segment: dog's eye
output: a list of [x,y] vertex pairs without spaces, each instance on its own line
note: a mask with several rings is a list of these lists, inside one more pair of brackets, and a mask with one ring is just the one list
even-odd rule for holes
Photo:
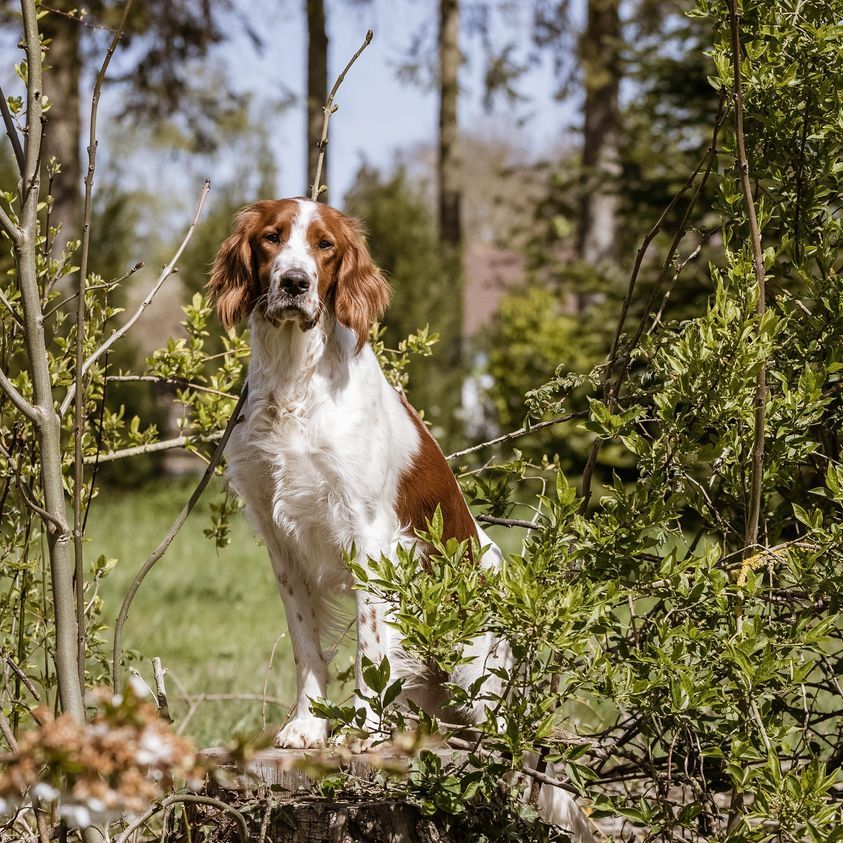
[[278,233],[274,232],[270,232],[264,236],[264,239],[270,242],[275,243],[279,242],[279,237]]
[[318,244],[318,248],[322,250],[326,250],[332,248],[334,244],[330,241],[326,239],[321,239]]

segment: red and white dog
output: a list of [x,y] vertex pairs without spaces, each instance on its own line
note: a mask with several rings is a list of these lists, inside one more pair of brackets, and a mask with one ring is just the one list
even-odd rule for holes
[[[398,546],[417,543],[416,529],[425,529],[437,506],[441,507],[445,538],[476,539],[486,550],[479,564],[497,567],[501,554],[475,522],[439,447],[413,408],[386,380],[366,337],[389,303],[390,288],[371,258],[358,223],[330,207],[301,198],[257,202],[237,214],[234,231],[217,253],[208,287],[224,327],[250,315],[249,393],[242,423],[234,429],[227,451],[230,479],[268,549],[286,613],[297,670],[297,703],[294,718],[277,733],[276,746],[313,747],[327,742],[327,722],[312,715],[309,699],[327,696],[328,670],[320,639],[334,598],[353,585],[342,554],[353,546],[364,564],[368,557],[395,556]],[[357,687],[364,688],[360,665],[364,655],[376,663],[391,657],[399,676],[401,639],[388,623],[388,608],[359,589],[356,593]],[[509,655],[506,644],[487,636],[471,645],[470,660],[452,680],[466,687]],[[578,813],[565,793],[552,798],[543,794],[547,818],[570,825]],[[429,711],[445,703],[441,688],[415,684],[406,691]],[[468,716],[482,717],[482,705]]]

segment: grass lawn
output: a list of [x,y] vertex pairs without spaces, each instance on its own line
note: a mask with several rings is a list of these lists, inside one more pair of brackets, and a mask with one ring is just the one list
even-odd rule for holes
[[[273,647],[281,634],[270,671],[267,694],[289,704],[295,699],[295,672],[283,611],[265,548],[258,544],[244,518],[238,514],[233,520],[230,546],[220,551],[202,533],[209,524],[208,505],[219,492],[220,485],[210,488],[167,552],[149,574],[137,594],[124,629],[124,648],[137,654],[131,665],[152,685],[151,659],[158,655],[169,672],[167,683],[172,713],[178,725],[183,722],[190,706],[181,694],[261,694]],[[87,559],[94,559],[101,554],[120,560],[101,588],[104,605],[103,620],[111,630],[125,592],[135,573],[166,532],[191,492],[196,479],[178,480],[167,478],[133,491],[104,490],[92,505],[88,529]],[[262,728],[262,701],[225,699],[202,701],[184,729],[202,747],[228,742],[234,732],[255,732]],[[347,636],[332,664],[332,676],[351,665],[354,634]],[[272,704],[267,707],[267,725],[277,725],[286,717],[287,705]],[[490,532],[496,540],[506,539],[506,551],[517,549],[518,536],[499,529]],[[332,682],[329,692],[333,700],[341,700],[352,688]]]
[[[283,610],[265,549],[256,542],[243,516],[235,516],[229,547],[218,551],[202,532],[209,524],[207,504],[215,498],[214,490],[209,490],[164,556],[147,577],[136,596],[124,630],[124,647],[137,653],[131,664],[151,686],[151,659],[158,655],[169,672],[168,689],[173,716],[180,724],[190,708],[179,687],[190,694],[261,694],[273,647],[281,634],[272,664],[266,694],[291,704],[295,691],[295,674]],[[163,536],[188,497],[195,480],[166,479],[132,492],[105,490],[92,504],[87,552],[89,560],[103,554],[120,560],[103,584],[104,620],[111,630],[122,599],[136,571]],[[185,731],[201,746],[216,745],[227,741],[235,731],[258,731],[262,724],[261,700],[205,700],[195,711]],[[286,715],[287,707],[274,704],[267,707],[267,724],[278,724]],[[335,668],[347,668],[350,648],[345,646],[334,661]],[[330,692],[335,696],[343,690],[334,684]]]

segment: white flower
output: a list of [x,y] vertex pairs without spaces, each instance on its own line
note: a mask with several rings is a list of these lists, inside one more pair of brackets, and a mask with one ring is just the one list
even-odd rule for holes
[[169,763],[172,759],[172,746],[167,743],[156,730],[147,728],[142,733],[135,761],[141,766],[152,766],[163,763]]
[[54,802],[60,797],[60,791],[48,783],[44,782],[37,782],[32,786],[31,791],[33,795],[43,802]]
[[59,813],[61,817],[72,827],[81,828],[85,828],[89,827],[93,824],[90,810],[85,804],[79,803],[66,803],[61,806]]
[[140,677],[133,675],[129,678],[128,684],[130,685],[135,697],[142,698],[150,696],[150,690]]

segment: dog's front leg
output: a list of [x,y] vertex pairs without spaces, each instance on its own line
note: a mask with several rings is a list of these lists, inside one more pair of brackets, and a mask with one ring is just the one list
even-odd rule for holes
[[294,559],[273,539],[267,541],[279,590],[284,604],[296,668],[297,691],[295,712],[292,720],[282,727],[275,737],[275,745],[279,747],[303,748],[326,745],[328,725],[327,721],[316,717],[311,711],[310,699],[327,697],[328,669],[322,650],[316,596]]

